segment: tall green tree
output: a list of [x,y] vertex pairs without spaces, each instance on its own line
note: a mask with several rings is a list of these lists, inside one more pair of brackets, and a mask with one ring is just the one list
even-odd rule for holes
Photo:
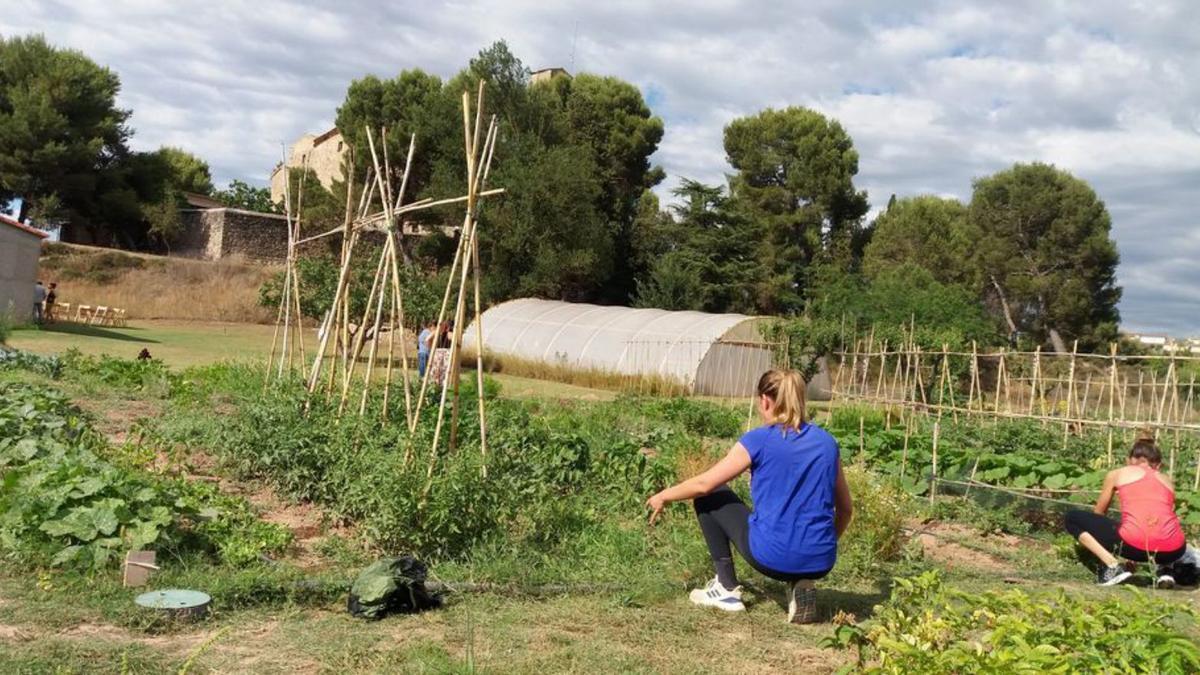
[[867,239],[860,223],[868,208],[866,193],[855,188],[852,181],[858,170],[858,155],[849,136],[838,122],[807,108],[791,107],[782,110],[768,109],[750,117],[735,120],[724,129],[724,146],[728,160],[736,172],[731,178],[732,195],[760,229],[760,258],[768,273],[759,292],[762,312],[783,313],[799,310],[803,302],[803,286],[806,268],[819,260],[829,260],[847,270],[854,268]]
[[865,247],[862,268],[867,277],[874,278],[887,270],[906,265],[925,267],[939,283],[962,285],[977,295],[981,286],[975,256],[978,234],[968,217],[968,208],[956,199],[944,199],[930,194],[890,201],[887,209],[875,219],[870,243]]
[[672,193],[679,201],[671,206],[671,225],[664,227],[659,252],[645,277],[639,281],[637,304],[668,309],[693,309],[714,312],[755,312],[761,299],[756,295],[761,289],[762,269],[756,258],[756,243],[753,224],[744,218],[724,188],[686,179]]
[[176,190],[196,193],[204,195],[211,195],[214,190],[210,169],[206,161],[192,154],[177,147],[165,146],[154,152],[167,170],[167,174],[171,187]]
[[[489,184],[506,188],[505,196],[483,202],[481,232],[486,291],[493,301],[524,294],[579,300],[628,301],[634,292],[634,277],[648,266],[651,257],[638,250],[636,241],[657,215],[642,205],[643,196],[661,180],[662,172],[648,163],[662,135],[662,121],[653,116],[636,88],[617,79],[583,74],[531,85],[530,71],[502,40],[481,50],[466,68],[445,82],[414,69],[389,80],[369,76],[353,82],[338,113],[337,124],[353,150],[358,176],[370,160],[363,128],[387,126],[392,169],[398,173],[410,132],[418,135],[416,159],[409,181],[408,199],[439,198],[466,192],[461,102],[464,91],[473,99],[480,81],[486,81],[485,113],[497,116],[499,132]],[[438,269],[448,264],[455,248],[439,233],[411,246],[401,243],[406,258]],[[434,232],[461,225],[462,211],[460,206],[420,212],[414,219]]]
[[980,236],[976,248],[986,290],[1011,330],[1025,332],[1042,341],[1049,341],[1056,351],[1067,350],[1067,340],[1078,340],[1083,348],[1094,348],[1115,338],[1119,316],[1117,304],[1122,294],[1115,277],[1119,254],[1110,236],[1111,219],[1103,202],[1086,182],[1047,163],[1020,164],[975,182],[969,217]]
[[384,80],[372,74],[354,81],[349,86],[343,103],[337,110],[336,125],[351,150],[350,159],[356,174],[361,177],[367,168],[373,166],[366,130],[370,128],[374,138],[377,159],[383,164],[385,143],[381,131],[386,128],[387,160],[397,178],[403,170],[412,134],[417,136],[415,163],[409,179],[408,199],[424,190],[428,183],[435,153],[439,150],[439,140],[461,117],[446,120],[438,114],[446,112],[440,100],[443,96],[441,79],[416,68],[402,72],[392,79]]
[[566,89],[565,118],[569,142],[584,145],[591,149],[602,189],[599,205],[605,213],[614,244],[614,254],[617,264],[603,294],[608,301],[626,302],[634,292],[634,280],[643,270],[636,266],[634,223],[637,217],[639,200],[644,193],[662,181],[665,175],[661,167],[652,167],[649,158],[656,150],[664,132],[662,119],[652,115],[637,87],[616,78],[581,74],[568,81]]
[[497,184],[506,187],[504,198],[486,207],[480,224],[481,256],[486,258],[486,283],[489,299],[500,299],[529,295],[571,301],[593,300],[598,289],[610,276],[613,268],[612,241],[602,211],[595,206],[601,190],[595,165],[587,148],[575,145],[544,147],[528,136],[523,138],[523,146],[510,146],[523,160],[500,163],[494,168]]
[[113,207],[105,201],[123,201],[128,195],[111,195],[112,190],[123,191],[122,181],[103,174],[118,170],[116,164],[129,153],[126,144],[130,132],[126,125],[130,113],[115,106],[119,85],[117,74],[94,63],[80,52],[53,48],[40,36],[0,38],[0,201],[20,196],[33,208],[50,203],[59,205],[60,215],[80,224],[96,220]]
[[234,178],[225,189],[217,190],[213,193],[214,197],[230,207],[262,213],[278,213],[278,208],[271,199],[270,189],[266,187],[255,187]]

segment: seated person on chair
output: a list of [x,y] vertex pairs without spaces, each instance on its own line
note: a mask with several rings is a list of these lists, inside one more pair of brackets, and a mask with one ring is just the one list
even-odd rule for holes
[[[1105,478],[1093,511],[1073,510],[1065,515],[1065,529],[1100,560],[1096,583],[1106,586],[1119,584],[1131,576],[1133,572],[1120,564],[1119,557],[1134,562],[1154,562],[1158,567],[1156,574],[1158,586],[1172,587],[1176,584],[1167,567],[1183,556],[1186,546],[1183,530],[1174,509],[1175,495],[1171,479],[1159,472],[1163,456],[1155,444],[1152,433],[1142,432],[1129,453],[1126,466],[1110,471]],[[1105,516],[1115,492],[1120,501],[1121,515],[1119,524]]]
[[[691,602],[728,611],[745,610],[732,559],[731,544],[736,547],[748,564],[767,577],[788,583],[788,622],[807,623],[817,620],[814,581],[827,575],[835,564],[838,540],[851,521],[852,498],[842,470],[837,442],[829,433],[805,420],[805,381],[792,370],[772,370],[763,374],[757,385],[757,408],[764,425],[745,433],[726,456],[702,474],[653,495],[648,501],[652,523],[668,502],[692,500],[717,575],[706,587],[691,591]],[[750,493],[753,511],[726,484],[747,470],[751,470]]]

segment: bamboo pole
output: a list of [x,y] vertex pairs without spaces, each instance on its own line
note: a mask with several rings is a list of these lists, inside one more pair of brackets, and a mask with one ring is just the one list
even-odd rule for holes
[[1117,347],[1116,343],[1110,343],[1110,350],[1111,361],[1109,374],[1110,392],[1108,410],[1107,449],[1107,465],[1111,467],[1114,462],[1114,430],[1112,425],[1114,416],[1115,399],[1117,395],[1117,378],[1118,374],[1116,357]]
[[967,406],[968,411],[972,410],[975,406],[976,388],[978,377],[978,366],[977,345],[973,339],[969,376],[970,379]]
[[[484,84],[481,80],[479,87],[476,126],[472,139],[470,127],[470,100],[467,91],[463,95],[464,144],[468,161],[468,206],[461,235],[459,251],[463,254],[455,314],[457,320],[451,339],[450,363],[447,376],[453,376],[456,402],[453,411],[450,430],[450,447],[453,448],[458,409],[457,401],[458,387],[457,360],[465,327],[461,324],[465,316],[465,303],[466,285],[469,273],[467,257],[472,247],[476,228],[475,209],[483,175],[487,175],[487,167],[480,173],[477,162],[483,156],[478,145],[481,131]],[[423,503],[432,485],[433,474],[445,411],[449,380],[443,385],[425,485],[421,498]],[[447,299],[449,292],[449,284],[454,282],[452,274],[447,286]],[[488,130],[493,144],[496,136]],[[490,161],[491,151],[486,154]]]
[[993,401],[993,408],[996,413],[1000,411],[1001,392],[1005,371],[1005,357],[1003,347],[997,354],[997,361],[996,378]]
[[1138,368],[1138,392],[1135,410],[1135,420],[1141,422],[1141,414],[1144,386],[1144,371]]
[[[347,195],[343,229],[347,234],[343,239],[338,279],[330,309],[330,324],[322,335],[308,383],[308,390],[310,397],[315,391],[320,376],[322,355],[325,353],[331,337],[336,332],[338,337],[334,341],[335,353],[343,328],[340,313],[341,302],[348,276],[350,252],[356,235],[351,230],[352,215],[351,208],[353,197],[352,181],[347,180]],[[331,359],[330,369],[331,379],[336,368],[336,356]],[[362,200],[366,196],[366,187],[360,194],[360,209]],[[352,172],[354,166],[352,158],[348,170]],[[368,182],[371,174],[368,170],[367,178]],[[310,404],[306,400],[306,411]]]
[[1039,344],[1035,353],[1033,364],[1033,368],[1031,380],[1031,391],[1028,412],[1031,417],[1040,398],[1039,389],[1040,365],[1041,356],[1040,352],[1041,348]]
[[[342,379],[342,389],[336,414],[340,417],[344,411],[357,362],[365,338],[368,331],[366,326],[370,315],[370,311],[374,304],[379,285],[381,273],[386,257],[382,254],[379,259],[366,305],[357,331],[356,331],[353,345],[349,352],[349,362]],[[374,335],[372,341],[378,338]]]
[[[455,331],[459,333],[458,348],[456,352],[452,348],[453,395],[453,404],[448,447],[451,452],[457,447],[457,437],[460,408],[460,356],[465,332],[467,283],[470,276],[469,260],[464,258],[462,273],[462,284],[459,291],[460,295],[459,310],[456,316]],[[476,194],[477,188],[476,177],[480,169],[479,163],[482,159],[480,141],[480,135],[482,127],[482,107],[484,92],[484,82],[480,80],[473,135],[468,146],[468,174],[467,213],[471,220],[467,248],[468,258],[475,244],[475,233],[478,224],[474,212],[477,201]],[[469,116],[464,106],[464,134],[469,132]]]
[[387,259],[394,254],[390,244],[392,240],[388,239],[381,257],[380,273],[382,277],[379,296],[375,306],[375,316],[372,331],[371,344],[360,399],[359,416],[365,415],[380,337],[380,330],[385,299],[389,291],[388,286],[388,278],[390,274],[390,267],[387,263]]
[[[402,364],[401,368],[405,399],[406,423],[411,423],[413,414],[412,409],[410,376],[407,352],[407,344],[403,333],[405,321],[405,316],[398,263],[394,255],[392,259],[393,269],[394,295],[396,299],[396,310],[398,314],[398,328],[401,332],[400,344]],[[411,134],[409,148],[406,159],[404,173],[396,200],[397,204],[403,204],[415,151],[415,134]],[[389,237],[395,237],[395,226],[389,232]],[[398,244],[393,243],[394,250]]]
[[[1067,418],[1071,418],[1074,399],[1074,391],[1078,340],[1073,341],[1071,359],[1069,369],[1065,416]],[[1069,432],[1069,424],[1064,420],[1063,427],[1063,438],[1062,443],[1064,450],[1067,443]]]
[[[475,319],[476,331],[476,359],[478,410],[480,429],[481,473],[486,479],[487,473],[487,429],[484,393],[484,367],[483,360],[484,344],[482,322],[481,269],[479,254],[479,242],[476,234],[477,226],[473,226],[472,262],[473,266]],[[485,172],[483,180],[486,181],[488,168],[490,168],[491,157],[494,152],[495,137],[497,133],[496,118],[493,116],[489,134],[491,138],[485,141],[488,156],[484,162]]]
[[882,345],[880,356],[880,369],[877,378],[875,390],[875,398],[881,401],[883,400],[883,383],[885,379],[886,368],[887,342],[886,339]]
[[938,461],[938,449],[940,429],[940,420],[934,420],[932,439],[932,471],[929,494],[929,502],[931,505],[935,502],[937,487]]

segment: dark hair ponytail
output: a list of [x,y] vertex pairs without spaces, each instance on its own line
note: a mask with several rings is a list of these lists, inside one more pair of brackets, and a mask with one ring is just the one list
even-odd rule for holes
[[1162,454],[1155,443],[1155,435],[1152,429],[1140,429],[1128,456],[1132,459],[1144,459],[1153,467],[1157,467],[1161,465],[1162,461]]

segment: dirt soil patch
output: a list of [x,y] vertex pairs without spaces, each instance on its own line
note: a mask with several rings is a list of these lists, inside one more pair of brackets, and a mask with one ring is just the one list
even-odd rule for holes
[[96,417],[95,427],[112,443],[118,445],[123,444],[128,438],[130,431],[138,420],[155,417],[162,413],[163,402],[138,399],[96,399],[76,395],[72,400],[82,409]]
[[972,527],[950,523],[931,522],[911,525],[926,558],[952,570],[956,569],[987,572],[999,574],[1011,574],[1018,571],[1011,562],[982,550],[987,548],[1012,549],[1025,544],[1021,540],[1010,535],[989,535],[985,537]]

